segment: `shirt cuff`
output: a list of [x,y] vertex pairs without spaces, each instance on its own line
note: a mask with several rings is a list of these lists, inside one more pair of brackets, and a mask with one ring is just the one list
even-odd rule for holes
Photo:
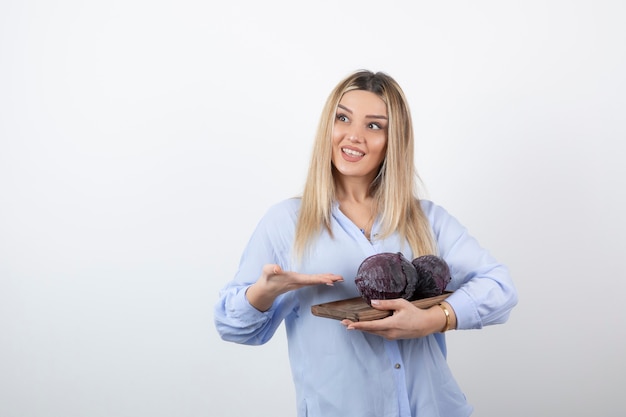
[[447,297],[445,301],[451,306],[454,311],[456,317],[457,325],[456,329],[460,330],[467,329],[479,329],[483,327],[482,321],[478,312],[478,308],[474,301],[467,292],[460,288],[455,291]]
[[264,322],[272,317],[274,306],[265,312],[261,312],[252,305],[251,305],[246,296],[247,287],[240,291],[234,296],[229,299],[226,307],[230,316],[236,318],[239,322],[241,324],[247,325],[255,323]]

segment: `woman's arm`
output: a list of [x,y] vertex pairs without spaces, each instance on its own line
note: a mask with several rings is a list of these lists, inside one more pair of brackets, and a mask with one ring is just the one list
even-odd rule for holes
[[426,309],[419,308],[404,299],[380,300],[372,303],[373,307],[382,310],[393,311],[393,315],[379,320],[361,322],[341,321],[350,330],[354,329],[374,333],[389,339],[404,339],[424,336],[450,329],[463,329],[480,328],[486,325],[501,323],[507,320],[511,310],[517,303],[517,293],[506,267],[495,260],[467,231],[459,222],[442,208],[428,201],[422,202],[425,212],[431,223],[439,250],[439,254],[449,265],[453,277],[446,290],[454,291],[444,302]]
[[219,298],[214,308],[214,319],[217,331],[224,340],[245,344],[264,344],[271,338],[283,319],[298,307],[298,301],[292,290],[308,285],[332,284],[343,279],[339,276],[332,274],[302,274],[283,270],[284,265],[289,265],[289,260],[298,203],[291,200],[276,205],[269,210],[256,227],[241,257],[239,267],[233,279],[224,286],[220,293]]
[[447,288],[453,292],[446,300],[454,312],[457,323],[456,329],[476,329],[488,325],[503,323],[507,320],[513,307],[517,304],[518,300],[517,292],[507,267],[498,261],[484,248],[477,241],[457,219],[452,216],[444,209],[429,202],[423,203],[427,216],[430,220],[439,250],[439,254],[448,264],[451,271],[452,279]]
[[[368,321],[356,322],[346,319],[341,322],[349,330],[360,330],[376,334],[390,340],[423,337],[435,333],[453,329],[456,327],[456,316],[450,305],[444,301],[441,306],[437,305],[422,310],[403,298],[385,300],[372,300],[372,307],[380,310],[393,311],[392,315],[383,319]],[[449,312],[446,316],[444,308]]]
[[268,264],[263,267],[263,271],[260,278],[247,289],[246,296],[250,304],[258,310],[262,312],[270,309],[275,299],[282,294],[307,286],[324,284],[331,286],[336,282],[344,281],[341,276],[333,274],[303,274],[287,271],[282,271],[279,265]]

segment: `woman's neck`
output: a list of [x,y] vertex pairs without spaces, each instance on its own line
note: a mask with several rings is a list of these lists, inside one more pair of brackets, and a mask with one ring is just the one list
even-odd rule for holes
[[368,239],[370,239],[371,230],[375,215],[374,210],[374,199],[369,193],[369,185],[357,182],[346,183],[346,181],[336,185],[336,197],[341,211],[347,217],[357,226]]
[[342,202],[352,204],[371,204],[372,198],[370,194],[370,183],[366,182],[361,179],[345,179],[342,181],[337,181],[335,185],[335,196],[340,205]]

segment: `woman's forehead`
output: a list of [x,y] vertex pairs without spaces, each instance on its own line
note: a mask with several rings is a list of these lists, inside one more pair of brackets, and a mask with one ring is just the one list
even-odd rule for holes
[[339,102],[341,107],[349,111],[356,112],[356,111],[379,115],[387,116],[387,105],[378,95],[372,92],[364,90],[352,90],[343,94]]

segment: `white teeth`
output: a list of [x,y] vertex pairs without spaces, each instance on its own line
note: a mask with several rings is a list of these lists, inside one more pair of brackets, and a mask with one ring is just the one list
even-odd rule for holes
[[347,154],[353,156],[364,156],[364,153],[359,152],[354,150],[343,148],[342,151]]

